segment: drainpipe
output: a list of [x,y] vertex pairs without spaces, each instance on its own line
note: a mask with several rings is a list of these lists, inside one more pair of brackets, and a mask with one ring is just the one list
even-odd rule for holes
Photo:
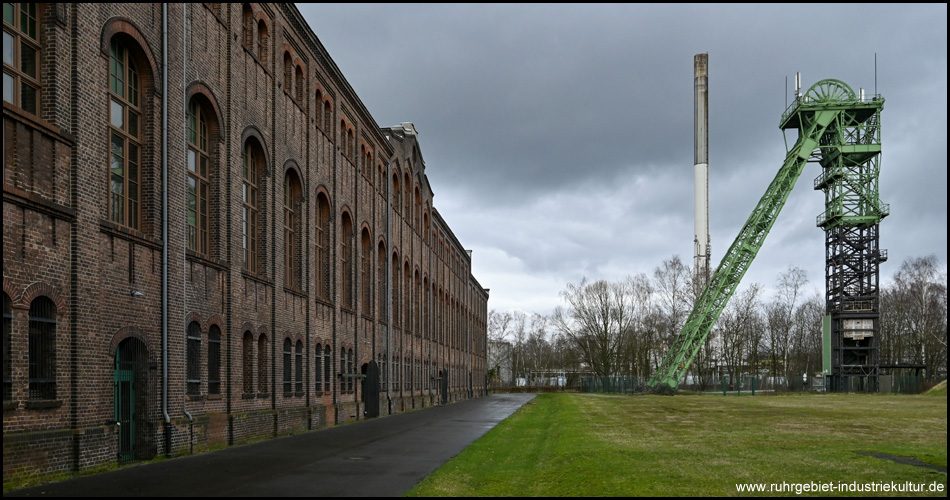
[[386,228],[386,240],[389,246],[387,249],[385,257],[385,278],[387,282],[386,313],[387,320],[386,341],[387,371],[386,382],[387,380],[386,388],[388,411],[389,415],[393,414],[392,391],[391,392],[393,367],[392,366],[393,358],[391,350],[391,332],[393,327],[392,308],[392,280],[391,255],[393,246],[391,224],[391,218],[393,209],[392,205],[391,164],[386,169],[387,174],[384,184],[387,195]]
[[162,84],[162,258],[162,268],[161,319],[162,365],[162,411],[165,427],[165,453],[170,457],[170,417],[168,411],[168,180],[167,176],[168,156],[168,14],[168,3],[162,3],[162,45],[163,49],[162,62],[163,71]]

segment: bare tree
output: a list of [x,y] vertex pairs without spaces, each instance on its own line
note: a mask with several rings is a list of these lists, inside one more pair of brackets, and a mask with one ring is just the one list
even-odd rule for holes
[[786,387],[790,380],[789,361],[794,335],[793,329],[795,325],[793,318],[802,289],[807,282],[807,273],[799,267],[789,267],[789,269],[779,275],[775,299],[767,305],[768,349],[771,375],[775,381],[781,372]]
[[[883,313],[882,327],[889,327],[888,335],[894,336],[885,352],[892,357],[891,362],[922,364],[926,366],[926,376],[931,380],[938,372],[946,370],[947,358],[947,278],[945,273],[941,273],[939,264],[935,255],[906,259],[894,276],[893,291],[881,295],[887,306]],[[887,316],[897,320],[887,322]]]
[[715,328],[722,339],[720,356],[724,364],[724,371],[734,380],[744,372],[749,372],[749,365],[755,363],[757,348],[761,341],[763,321],[759,313],[760,306],[759,295],[762,287],[757,283],[751,283],[748,288],[738,292],[728,304],[717,322]]
[[623,354],[628,351],[626,344],[634,325],[635,314],[634,293],[634,279],[629,277],[622,281],[614,283],[602,280],[589,283],[585,277],[579,284],[569,283],[561,295],[567,303],[567,309],[559,306],[555,309],[552,321],[554,328],[571,340],[592,372],[601,377],[615,376],[620,373],[624,365]]

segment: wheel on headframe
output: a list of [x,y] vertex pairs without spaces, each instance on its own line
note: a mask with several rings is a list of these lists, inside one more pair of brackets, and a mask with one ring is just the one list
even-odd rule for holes
[[809,88],[805,95],[807,100],[811,102],[832,102],[851,101],[856,100],[856,96],[852,88],[845,83],[839,80],[833,79],[825,79],[816,83]]

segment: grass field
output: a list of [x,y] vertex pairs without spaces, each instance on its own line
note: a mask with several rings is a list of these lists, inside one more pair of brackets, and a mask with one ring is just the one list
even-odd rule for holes
[[[559,393],[540,395],[411,490],[407,496],[797,496],[795,489],[782,492],[738,492],[737,483],[812,485],[851,483],[867,488],[923,483],[924,492],[823,492],[821,496],[947,495],[947,397],[888,395],[673,396],[615,396]],[[942,466],[944,472],[921,466],[898,463],[887,458],[909,457],[919,464]],[[942,492],[925,491],[934,484],[943,486]]]

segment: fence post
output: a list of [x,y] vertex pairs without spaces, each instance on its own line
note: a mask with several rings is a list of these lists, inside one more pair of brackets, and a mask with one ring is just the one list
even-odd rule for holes
[[756,395],[755,394],[755,387],[756,377],[753,376],[752,379],[752,396]]

